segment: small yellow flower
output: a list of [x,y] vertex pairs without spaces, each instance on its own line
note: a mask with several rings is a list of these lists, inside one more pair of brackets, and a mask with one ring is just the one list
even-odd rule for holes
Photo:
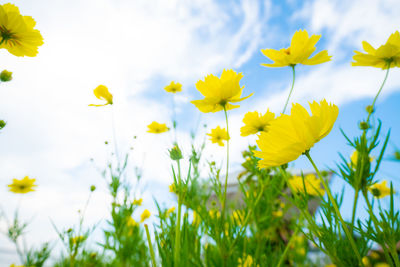
[[199,214],[195,211],[193,211],[193,218],[192,225],[198,227],[200,225],[201,219]]
[[245,212],[242,210],[234,210],[232,214],[233,218],[235,221],[237,225],[242,225],[245,219]]
[[321,188],[321,181],[313,174],[309,174],[304,177],[304,184],[303,182],[303,178],[300,176],[293,176],[289,181],[290,186],[298,193],[305,193],[305,190],[306,191],[308,195],[317,196],[322,195],[326,194],[325,193],[324,189]]
[[210,131],[212,132],[208,134],[207,135],[211,137],[210,139],[212,143],[216,143],[220,146],[224,146],[223,140],[228,141],[229,139],[228,132],[223,127],[221,130],[220,126],[218,126]]
[[8,185],[9,189],[9,191],[16,193],[23,194],[35,191],[35,189],[34,188],[38,186],[34,184],[36,180],[37,179],[32,178],[32,179],[27,176],[23,177],[25,178],[19,180],[14,178],[12,184]]
[[215,209],[211,209],[210,211],[209,209],[209,214],[212,219],[220,218],[221,214],[220,211],[219,211]]
[[261,132],[257,144],[261,151],[253,151],[255,156],[262,159],[258,162],[258,168],[265,168],[279,166],[294,160],[307,151],[316,143],[329,134],[336,120],[339,111],[337,106],[333,104],[328,104],[326,100],[322,100],[320,103],[314,102],[310,104],[312,115],[311,117],[306,109],[299,104],[293,104],[290,116],[283,114],[271,122],[268,132]]
[[175,207],[172,207],[168,209],[166,213],[167,215],[167,217],[172,213],[175,211]]
[[24,267],[24,265],[19,265],[11,264],[10,267]]
[[[385,180],[380,183],[376,183],[370,186],[368,189],[373,195],[374,197],[379,198],[383,198],[389,195],[390,195],[390,187],[387,186],[387,181]],[[393,189],[393,193],[395,193],[394,191]]]
[[369,66],[383,69],[387,69],[390,63],[390,68],[396,67],[400,67],[400,35],[399,31],[394,32],[396,33],[391,34],[386,43],[378,48],[376,49],[369,44],[369,43],[365,41],[361,42],[366,53],[355,51],[355,55],[352,57],[355,62],[351,62],[352,66]]
[[141,223],[143,222],[151,216],[151,214],[149,210],[145,209],[141,215]]
[[129,217],[126,224],[128,226],[126,227],[134,228],[132,227],[137,227],[139,224],[131,217]]
[[363,263],[365,267],[370,267],[371,265],[369,258],[366,256],[365,255],[362,259],[362,263]]
[[278,210],[276,211],[272,211],[272,216],[276,217],[277,218],[284,216],[283,215],[283,211],[282,210]]
[[217,112],[225,109],[229,110],[240,107],[236,105],[229,104],[239,102],[251,96],[252,94],[246,97],[241,98],[242,91],[244,87],[240,87],[239,83],[243,75],[232,70],[222,70],[221,79],[211,74],[205,77],[204,81],[201,80],[196,83],[196,87],[205,98],[201,100],[195,100],[191,101],[200,111],[205,113],[212,112]]
[[35,20],[29,16],[22,16],[20,13],[19,8],[12,4],[8,3],[6,4],[0,5],[0,48],[4,48],[8,50],[8,52],[16,56],[22,57],[24,56],[35,57],[38,52],[38,47],[43,44],[43,38],[40,32],[34,28],[36,24]]
[[102,106],[111,105],[113,104],[113,95],[109,92],[107,87],[103,85],[100,85],[94,89],[94,94],[96,97],[97,98],[101,100],[105,100],[107,102],[104,104],[91,104],[88,106],[94,106],[98,107]]
[[165,125],[167,124],[161,124],[157,122],[154,121],[146,127],[148,127],[148,133],[152,133],[156,134],[163,133],[169,131],[169,128]]
[[169,192],[174,193],[176,193],[176,188],[174,183],[172,183],[169,187]]
[[169,85],[164,88],[166,92],[174,93],[181,92],[182,90],[182,85],[179,83],[175,83],[173,80]]
[[256,265],[255,266],[254,261],[251,255],[246,255],[248,256],[243,256],[243,258],[239,258],[238,261],[238,267],[250,267],[257,266],[257,267],[260,265]]
[[383,262],[379,263],[377,263],[373,266],[376,267],[389,267],[391,266],[387,263]]
[[143,200],[141,197],[140,199],[136,199],[131,203],[134,205],[136,205],[141,206],[143,201]]
[[318,53],[314,56],[310,58],[310,57],[316,49],[315,45],[321,37],[320,35],[312,35],[310,38],[306,30],[300,30],[296,31],[292,38],[290,47],[278,50],[272,49],[262,49],[261,52],[268,58],[275,62],[271,64],[260,64],[267,67],[275,67],[294,66],[298,64],[309,65],[315,65],[319,64],[324,63],[331,60],[331,56],[329,56],[327,50],[324,50]]
[[85,241],[86,237],[84,236],[74,236],[76,237],[72,237],[71,240],[72,244],[76,245],[79,244],[80,244]]
[[254,134],[256,134],[259,132],[267,132],[271,121],[275,118],[275,114],[267,110],[267,112],[263,115],[257,112],[258,111],[250,112],[246,113],[243,119],[243,121],[245,125],[241,129],[241,136],[246,136]]

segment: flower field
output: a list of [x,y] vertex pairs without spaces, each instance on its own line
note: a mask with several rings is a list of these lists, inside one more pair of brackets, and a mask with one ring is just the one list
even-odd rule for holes
[[[155,192],[152,200],[144,200],[139,188],[146,183],[145,170],[134,169],[131,156],[136,150],[122,146],[117,134],[122,130],[116,122],[115,109],[124,104],[116,98],[112,87],[98,83],[96,87],[86,89],[93,93],[91,102],[85,103],[85,108],[95,112],[104,112],[108,117],[104,121],[111,130],[113,136],[104,144],[111,150],[106,163],[98,167],[99,182],[87,188],[87,201],[82,203],[74,224],[66,227],[55,222],[49,213],[49,226],[46,231],[54,233],[55,240],[40,240],[38,245],[27,242],[26,236],[35,231],[32,224],[35,219],[21,212],[33,194],[40,194],[42,180],[29,174],[21,177],[7,177],[7,188],[0,189],[0,195],[19,196],[18,204],[0,203],[0,232],[16,254],[15,262],[10,262],[5,266],[53,266],[58,267],[115,266],[119,267],[140,266],[199,266],[250,267],[275,266],[400,267],[400,216],[398,190],[393,182],[384,179],[382,164],[386,159],[400,165],[400,150],[389,151],[389,144],[399,142],[400,138],[392,134],[385,118],[377,116],[379,101],[394,70],[400,67],[400,33],[395,28],[382,45],[373,46],[366,39],[346,62],[354,68],[380,70],[382,76],[373,98],[369,98],[360,118],[352,123],[357,125],[357,135],[349,135],[347,129],[340,127],[343,142],[352,152],[351,156],[330,150],[323,153],[338,155],[336,164],[332,166],[321,165],[314,151],[333,130],[342,108],[327,98],[308,98],[308,105],[294,102],[293,97],[297,90],[296,84],[301,68],[317,69],[331,62],[334,57],[320,41],[322,36],[300,28],[282,42],[288,45],[277,49],[275,44],[260,51],[264,57],[260,68],[267,72],[277,68],[287,68],[291,73],[284,79],[290,90],[276,112],[266,105],[261,113],[254,109],[244,110],[239,131],[231,125],[237,122],[231,112],[252,107],[251,102],[260,97],[245,86],[243,79],[248,73],[226,68],[197,78],[194,86],[199,96],[187,101],[200,116],[207,114],[203,129],[207,132],[191,131],[189,146],[179,133],[182,122],[176,112],[179,97],[187,88],[177,80],[171,81],[156,93],[167,96],[162,101],[170,103],[171,121],[148,121],[145,134],[154,140],[169,136],[168,150],[159,147],[156,153],[166,155],[170,169],[163,171],[161,163],[154,160],[150,169],[156,169],[172,182],[166,190],[175,204],[166,206]],[[34,18],[21,13],[16,4],[0,4],[0,50],[21,59],[22,65],[40,56],[40,47],[46,42],[46,35],[37,28]],[[88,210],[99,208],[93,197],[101,190],[108,207],[100,220],[94,224],[88,223]],[[240,142],[239,138],[250,138],[246,149],[242,151],[239,169],[232,165],[232,157],[237,157],[231,145]],[[0,72],[1,91],[14,82],[15,74],[8,69]],[[303,159],[310,168],[297,170],[291,167],[296,159]],[[7,118],[0,118],[0,140],[11,122]],[[221,158],[206,153],[208,146],[224,151]],[[352,190],[338,190],[333,184],[339,180]],[[208,128],[217,118],[223,118],[223,124]],[[351,210],[351,217],[344,216],[343,209]],[[356,216],[359,210],[365,211],[366,216]],[[155,211],[145,204],[152,201]],[[63,215],[67,217],[76,217],[76,213]]]

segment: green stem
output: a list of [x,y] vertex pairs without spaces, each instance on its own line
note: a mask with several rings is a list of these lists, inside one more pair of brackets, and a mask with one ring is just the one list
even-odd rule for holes
[[111,118],[112,124],[113,138],[115,153],[117,161],[118,166],[118,170],[120,166],[119,153],[117,141],[116,132],[115,122],[114,115],[114,109],[112,105],[111,108]]
[[359,192],[358,188],[357,191],[355,188],[354,200],[353,205],[352,215],[351,228],[351,232],[353,233],[354,222],[355,220],[356,210],[358,199]]
[[223,197],[222,204],[222,215],[221,213],[223,223],[225,214],[226,206],[226,197],[228,180],[229,164],[229,146],[230,142],[229,129],[228,119],[226,107],[224,105],[224,111],[226,123],[227,130],[228,136],[227,144],[226,167],[226,173],[225,180]]
[[341,215],[335,199],[333,197],[328,184],[327,184],[325,180],[322,176],[319,170],[312,159],[309,153],[309,151],[306,151],[305,154],[311,163],[317,173],[318,176],[323,184],[324,187],[327,193],[328,197],[331,202],[335,212],[339,219],[342,225],[343,230],[344,230],[347,237],[354,252],[359,260],[360,266],[364,266],[363,262],[362,264],[362,259],[360,255],[355,242],[352,235],[349,230],[346,224]]
[[276,267],[280,267],[282,264],[286,256],[286,255],[288,252],[291,245],[295,239],[299,230],[299,227],[297,227],[291,237],[282,255],[281,256],[279,261]]
[[181,215],[182,200],[181,183],[181,175],[180,160],[177,160],[178,170],[178,188],[179,190],[177,191],[178,195],[178,210],[176,226],[175,235],[174,258],[174,266],[179,266],[180,239]]
[[295,65],[291,65],[290,67],[292,68],[293,76],[292,85],[288,96],[284,107],[282,113],[283,114],[285,113],[287,106],[289,102],[289,100],[291,96],[294,86],[295,82]]
[[156,267],[156,263],[155,256],[153,248],[151,241],[151,238],[149,233],[148,226],[147,224],[144,224],[145,229],[147,238],[148,239],[148,243],[151,257],[152,266],[155,267]]

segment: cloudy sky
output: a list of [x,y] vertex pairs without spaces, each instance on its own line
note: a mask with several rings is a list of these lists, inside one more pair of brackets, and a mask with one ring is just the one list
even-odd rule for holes
[[[171,124],[173,98],[162,89],[173,80],[182,83],[184,91],[175,97],[179,139],[183,145],[184,152],[189,152],[190,132],[198,128],[199,142],[204,131],[199,125],[208,124],[208,129],[224,123],[223,113],[201,115],[188,101],[202,97],[195,89],[195,83],[209,73],[219,75],[223,69],[234,69],[243,73],[244,95],[254,92],[252,97],[241,104],[241,108],[230,112],[232,147],[232,170],[239,170],[240,152],[249,144],[254,144],[255,138],[241,138],[239,132],[244,114],[249,111],[280,111],[288,93],[292,71],[288,68],[270,69],[259,65],[269,61],[261,54],[260,49],[287,47],[294,32],[299,29],[307,29],[309,33],[323,35],[317,45],[318,52],[326,48],[333,57],[331,62],[315,66],[299,66],[292,100],[304,104],[308,101],[325,99],[339,105],[340,113],[332,133],[311,151],[320,167],[334,167],[339,160],[338,151],[348,156],[352,152],[339,131],[340,127],[351,136],[359,134],[357,123],[365,116],[364,107],[371,103],[384,77],[384,72],[377,68],[350,67],[353,50],[361,50],[361,42],[367,39],[374,47],[383,44],[391,33],[398,30],[400,2],[396,0],[314,1],[222,1],[200,0],[189,1],[67,0],[16,1],[22,14],[34,17],[45,41],[36,58],[16,58],[4,50],[0,52],[2,67],[14,72],[14,81],[0,85],[0,118],[9,122],[0,135],[0,205],[9,218],[20,201],[22,216],[27,219],[33,218],[27,238],[30,245],[57,239],[49,219],[61,228],[66,228],[77,222],[77,210],[82,208],[88,196],[89,186],[93,184],[98,187],[87,211],[87,224],[92,224],[106,218],[109,202],[101,173],[113,149],[112,112],[115,119],[116,137],[120,155],[131,151],[130,169],[136,166],[143,168],[143,182],[137,193],[144,198],[144,207],[154,210],[153,195],[167,206],[173,205],[173,199],[168,193],[168,186],[172,181],[167,153],[173,139],[172,134],[152,135],[146,133],[146,125],[154,120]],[[388,153],[392,153],[395,146],[400,147],[400,121],[398,104],[400,100],[400,77],[398,69],[392,69],[386,85],[378,102],[376,117],[383,118],[383,131],[392,130]],[[6,186],[14,178],[21,178],[27,175],[36,178],[39,186],[37,192],[20,197],[8,192]],[[107,85],[114,97],[114,109],[87,107],[98,100],[93,96],[93,89],[100,84]],[[399,165],[386,160],[379,178],[392,180],[398,185]],[[224,160],[224,149],[208,143],[205,154],[220,163]],[[10,245],[2,235],[0,241],[0,259],[12,260]],[[290,166],[295,170],[309,170],[311,166],[302,157]],[[336,179],[333,183],[334,190],[340,190],[344,184]]]

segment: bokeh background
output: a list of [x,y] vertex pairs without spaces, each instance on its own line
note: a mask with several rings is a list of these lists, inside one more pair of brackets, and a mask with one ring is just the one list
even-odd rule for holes
[[[232,68],[244,74],[241,84],[245,85],[244,94],[255,93],[252,97],[241,103],[241,108],[230,112],[232,146],[231,153],[231,172],[240,170],[241,152],[249,144],[254,144],[255,138],[240,138],[243,115],[249,111],[281,111],[289,90],[292,76],[290,68],[266,68],[259,65],[268,61],[259,50],[265,48],[277,49],[289,46],[292,35],[297,29],[307,29],[308,33],[323,35],[317,45],[317,51],[327,49],[332,58],[331,62],[315,66],[298,66],[294,93],[291,100],[302,104],[324,98],[338,105],[340,109],[339,117],[330,135],[315,146],[311,153],[320,167],[333,168],[340,160],[338,152],[350,157],[352,151],[339,131],[341,127],[350,137],[359,134],[357,124],[366,114],[364,108],[371,103],[384,77],[384,71],[374,68],[350,67],[353,50],[360,50],[362,41],[367,39],[374,47],[383,44],[392,33],[400,28],[400,2],[396,0],[361,0],[269,1],[153,0],[149,1],[107,0],[24,0],[15,2],[22,14],[34,17],[45,41],[36,58],[16,58],[3,49],[0,53],[1,68],[13,71],[13,82],[0,84],[0,117],[9,123],[0,135],[0,205],[9,219],[19,204],[21,218],[31,221],[27,235],[27,244],[36,244],[57,239],[51,220],[61,229],[70,227],[78,222],[78,210],[83,208],[89,193],[90,184],[97,187],[87,211],[85,222],[90,225],[100,222],[92,241],[101,240],[101,230],[108,215],[110,201],[101,174],[113,150],[113,135],[110,107],[95,108],[87,105],[98,102],[93,95],[93,89],[100,84],[106,85],[114,96],[115,128],[120,155],[131,151],[129,172],[134,185],[134,169],[139,166],[144,177],[140,187],[136,187],[139,197],[144,197],[143,207],[155,211],[154,198],[167,207],[174,205],[174,197],[167,191],[172,179],[167,149],[171,147],[173,134],[152,135],[145,132],[150,121],[166,122],[171,128],[172,108],[172,96],[162,89],[173,80],[183,85],[183,92],[175,96],[179,140],[186,156],[190,151],[190,132],[196,131],[200,144],[209,128],[224,124],[223,113],[201,114],[188,101],[201,98],[194,84],[208,74],[220,75],[222,70]],[[391,160],[391,154],[400,144],[400,71],[393,68],[378,103],[375,118],[383,119],[383,134],[391,128],[391,138],[379,178],[393,181],[395,187],[399,188],[400,168]],[[20,197],[6,190],[12,178],[21,178],[26,175],[37,178],[38,191]],[[0,234],[0,266],[7,266],[15,257],[12,245]],[[207,142],[205,157],[223,163],[225,152],[223,148]],[[311,166],[302,157],[289,165],[294,171],[311,170]],[[344,184],[333,177],[332,184],[336,193],[343,189]],[[345,203],[352,198],[352,190],[345,186]],[[361,204],[357,214],[362,217],[365,213]],[[343,212],[347,218],[350,213],[344,204]],[[0,224],[0,230],[4,231],[5,224]]]

